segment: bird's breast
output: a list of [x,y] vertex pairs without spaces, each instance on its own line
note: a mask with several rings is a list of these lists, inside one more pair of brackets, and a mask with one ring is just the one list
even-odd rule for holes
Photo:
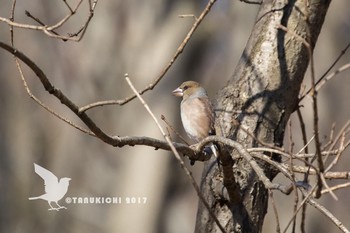
[[188,99],[181,104],[181,117],[184,128],[189,137],[197,142],[201,141],[203,139],[208,136],[212,123],[212,119],[210,110],[206,105],[207,103],[198,98]]

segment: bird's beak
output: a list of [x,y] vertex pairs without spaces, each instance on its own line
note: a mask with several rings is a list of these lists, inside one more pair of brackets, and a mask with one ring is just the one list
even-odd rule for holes
[[173,92],[172,90],[173,95],[180,97],[184,96],[183,95],[183,90],[180,88],[175,89]]

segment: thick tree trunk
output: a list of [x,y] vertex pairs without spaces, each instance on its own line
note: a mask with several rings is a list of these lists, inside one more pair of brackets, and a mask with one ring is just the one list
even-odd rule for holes
[[[287,1],[264,0],[260,8],[256,22],[249,40],[233,76],[226,86],[218,94],[215,107],[216,115],[216,134],[238,141],[247,148],[258,146],[256,142],[234,123],[237,123],[248,130],[262,141],[282,146],[285,126],[291,114],[298,106],[298,96],[301,84],[309,62],[309,54],[307,48],[296,35],[300,36],[309,42],[313,51],[326,14],[330,0],[291,0]],[[201,189],[213,211],[227,232],[261,232],[265,215],[267,211],[268,201],[267,191],[247,162],[242,158],[231,148],[221,147],[221,165],[220,172],[214,160],[206,162],[202,179]],[[197,217],[196,232],[221,232],[210,216],[207,209],[200,202]],[[266,165],[261,163],[267,176],[272,179],[277,173]],[[277,28],[279,24],[288,28],[289,33]]]

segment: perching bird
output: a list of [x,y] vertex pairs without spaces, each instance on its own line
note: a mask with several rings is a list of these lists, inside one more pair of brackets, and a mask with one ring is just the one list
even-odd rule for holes
[[[72,179],[66,177],[62,178],[59,181],[58,179],[53,173],[46,169],[34,163],[34,169],[37,174],[44,180],[45,190],[46,193],[40,196],[36,197],[30,197],[29,200],[43,199],[44,200],[48,201],[49,204],[51,208],[48,210],[57,210],[57,211],[62,208],[67,208],[59,205],[58,202],[61,198],[62,199],[68,190],[69,182]],[[51,202],[55,202],[58,207],[59,208],[54,208],[51,204]]]
[[[187,81],[182,83],[179,87],[172,92],[175,96],[183,97],[180,107],[182,124],[187,134],[190,138],[196,142],[199,142],[208,136],[214,134],[214,115],[211,103],[207,95],[206,91],[199,83],[192,81]],[[216,148],[214,144],[210,144],[211,149],[215,156],[218,157]]]

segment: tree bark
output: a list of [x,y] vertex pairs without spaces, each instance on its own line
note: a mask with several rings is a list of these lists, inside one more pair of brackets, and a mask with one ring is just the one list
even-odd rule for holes
[[[259,145],[256,141],[239,127],[245,127],[259,140],[282,147],[285,127],[290,115],[298,108],[298,93],[310,59],[308,48],[296,35],[305,39],[313,50],[324,21],[331,0],[293,0],[287,1],[275,0],[264,0],[260,7],[254,28],[238,65],[227,85],[218,93],[215,104],[216,120],[216,134],[239,142],[247,148]],[[212,160],[206,162],[202,178],[201,190],[215,214],[227,232],[261,232],[268,204],[268,195],[267,191],[247,162],[237,154],[234,149],[220,145],[220,156],[221,164],[219,169],[216,162]],[[202,203],[199,203],[196,226],[196,232],[221,232]],[[276,176],[277,172],[261,162],[260,164],[271,181]],[[278,24],[288,28],[288,32],[278,28]],[[276,160],[280,159],[275,155]]]

